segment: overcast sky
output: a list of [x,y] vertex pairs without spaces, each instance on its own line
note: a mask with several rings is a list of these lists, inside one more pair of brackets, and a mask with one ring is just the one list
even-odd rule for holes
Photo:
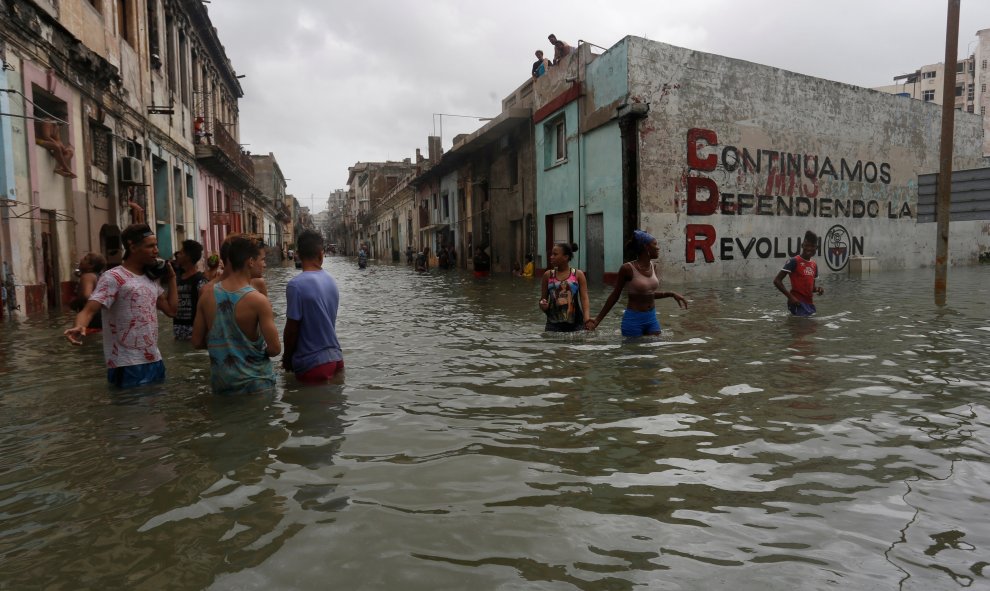
[[[247,76],[241,80],[245,95],[240,102],[242,140],[253,153],[274,153],[288,181],[288,192],[315,211],[325,210],[329,191],[346,187],[347,167],[359,161],[413,158],[441,122],[433,113],[493,116],[500,111],[501,100],[527,79],[536,48],[553,55],[546,37],[550,32],[573,45],[580,39],[608,48],[628,34],[837,81],[872,87],[891,83],[892,77],[944,59],[947,0],[631,0],[615,4],[578,0],[560,2],[452,0],[212,0],[207,8],[236,71]],[[959,57],[972,54],[976,31],[990,27],[990,0],[962,0]],[[449,149],[454,134],[474,131],[485,122],[444,116],[442,120],[444,149]]]

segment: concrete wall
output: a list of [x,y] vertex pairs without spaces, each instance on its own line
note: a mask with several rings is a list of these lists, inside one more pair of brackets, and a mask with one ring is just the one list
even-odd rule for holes
[[[849,255],[876,256],[884,269],[922,266],[931,258],[916,222],[917,175],[937,170],[940,107],[752,63],[628,37],[619,43],[628,46],[630,100],[649,103],[649,114],[639,125],[640,165],[638,177],[640,196],[640,226],[658,236],[667,278],[678,282],[773,275],[806,229],[815,230],[823,239],[822,256],[832,251],[836,260],[819,266],[823,273],[842,271]],[[983,167],[981,121],[979,116],[956,112],[955,168]]]

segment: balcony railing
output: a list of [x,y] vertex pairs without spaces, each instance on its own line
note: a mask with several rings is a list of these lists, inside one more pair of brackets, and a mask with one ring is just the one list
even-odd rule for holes
[[237,141],[227,130],[225,124],[216,121],[211,127],[211,134],[207,137],[211,137],[214,145],[232,162],[240,168],[247,175],[254,180],[254,168],[253,163],[249,155],[243,151]]

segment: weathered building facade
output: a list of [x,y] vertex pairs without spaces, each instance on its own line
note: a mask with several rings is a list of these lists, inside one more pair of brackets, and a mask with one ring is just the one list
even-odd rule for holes
[[163,255],[170,256],[183,239],[195,239],[215,251],[227,232],[241,230],[242,195],[253,187],[252,163],[240,149],[237,101],[242,95],[241,87],[202,2],[191,0],[87,0],[14,0],[0,4],[0,88],[0,164],[3,198],[0,202],[0,258],[9,308],[27,314],[66,304],[74,291],[74,263],[89,250],[103,254],[111,265],[121,262],[120,230],[133,222],[147,222],[155,232]]
[[278,253],[282,253],[290,242],[295,242],[291,232],[292,222],[292,215],[286,203],[286,193],[287,185],[285,177],[274,155],[270,153],[266,155],[250,155],[254,167],[255,185],[260,193],[252,209],[252,215],[260,219],[260,233],[268,248],[269,259]]
[[[785,257],[797,251],[804,230],[815,230],[822,239],[823,272],[844,270],[850,256],[876,256],[885,268],[919,267],[932,261],[928,229],[917,226],[918,175],[937,171],[940,112],[936,106],[756,64],[628,36],[599,56],[584,44],[560,66],[535,82],[534,124],[537,185],[538,234],[546,253],[554,241],[571,240],[580,244],[578,263],[594,279],[617,269],[624,259],[623,243],[637,226],[658,236],[666,278],[676,282],[773,275]],[[981,119],[961,112],[956,119],[954,165],[956,169],[983,167]],[[953,255],[962,261],[970,255],[955,250]]]
[[378,259],[384,259],[392,257],[389,251],[381,252],[382,247],[375,235],[382,230],[380,222],[373,222],[380,213],[378,206],[386,196],[399,185],[400,181],[416,169],[410,158],[403,161],[369,162],[359,162],[349,168],[348,184],[351,195],[349,202],[348,225],[346,229],[346,253],[356,253],[361,243],[367,243],[371,249],[370,257]]

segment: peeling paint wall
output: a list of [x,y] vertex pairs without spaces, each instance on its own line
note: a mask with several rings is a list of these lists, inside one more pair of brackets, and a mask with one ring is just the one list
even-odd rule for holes
[[[917,176],[938,170],[940,107],[748,62],[630,37],[620,43],[628,45],[630,102],[650,103],[649,114],[639,125],[640,161],[639,173],[640,226],[659,237],[666,278],[678,282],[773,275],[796,246],[805,230],[814,230],[822,239],[820,268],[823,273],[844,271],[849,255],[877,256],[883,269],[920,267],[933,258],[926,235],[916,224]],[[982,153],[983,134],[980,116],[957,112],[954,154],[955,169],[986,166]],[[613,237],[615,228],[606,227],[606,236]]]

